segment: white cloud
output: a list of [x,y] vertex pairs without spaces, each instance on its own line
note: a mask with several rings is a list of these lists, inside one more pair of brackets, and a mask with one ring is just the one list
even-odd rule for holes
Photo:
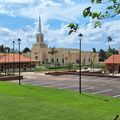
[[71,0],[65,0],[64,2],[68,4],[64,4],[61,0],[61,2],[55,2],[52,0],[21,0],[6,0],[1,2],[0,1],[0,6],[1,10],[0,13],[5,14],[11,15],[14,16],[23,16],[35,19],[35,21],[40,13],[43,18],[44,22],[44,23],[50,19],[56,19],[64,21],[67,21],[72,20],[77,21],[77,18],[80,17],[83,9],[89,5],[83,3],[79,4],[76,3]]
[[[79,30],[75,33],[69,36],[68,33],[68,29],[67,25],[63,24],[61,24],[61,28],[55,30],[50,28],[49,23],[47,26],[45,25],[44,24],[42,29],[43,29],[45,37],[45,41],[47,42],[49,46],[54,47],[52,46],[61,47],[74,47],[78,48],[79,47],[78,42],[79,44],[79,40],[77,35],[81,32],[83,35],[82,44],[83,48],[87,44],[89,48],[91,45],[91,48],[96,46],[99,48],[97,49],[109,47],[108,46],[106,37],[109,36],[110,36],[113,38],[113,42],[109,43],[112,45],[110,46],[116,45],[119,47],[118,45],[120,44],[120,35],[118,31],[120,31],[120,27],[118,27],[120,24],[120,23],[118,20],[114,20],[116,21],[107,22],[104,24],[103,24],[102,28],[100,28],[94,29],[92,25],[90,24],[86,26],[81,26]],[[32,26],[27,26],[22,29],[20,29],[16,31],[11,30],[7,28],[0,28],[0,34],[1,44],[3,44],[4,42],[5,45],[12,46],[12,41],[14,40],[18,40],[16,39],[21,38],[22,41],[21,46],[23,48],[29,45],[30,48],[36,41],[36,37],[37,29],[38,28],[37,23],[35,28],[30,27]],[[16,44],[16,49],[17,47],[17,42]],[[103,44],[102,45],[102,46],[99,45]],[[4,41],[3,39],[4,37]],[[117,23],[117,26],[116,25]]]
[[33,3],[35,1],[33,0],[1,0],[0,3]]
[[[56,20],[55,19],[69,23],[72,21],[79,22],[80,18],[82,14],[83,9],[87,7],[89,5],[84,3],[78,4],[76,2],[72,0],[58,0],[58,2],[54,2],[53,0],[5,0],[0,2],[0,9],[1,9],[0,13],[15,16],[23,16],[31,18],[37,20],[39,13],[42,17],[42,21],[43,29],[45,32],[45,39],[48,43],[51,46],[55,45],[58,47],[68,47],[73,45],[73,47],[79,46],[78,45],[79,40],[77,36],[80,31],[83,35],[83,39],[82,41],[83,45],[94,46],[98,44],[98,46],[101,42],[103,46],[98,47],[103,47],[107,45],[107,41],[106,38],[109,34],[113,38],[113,42],[111,42],[111,46],[112,44],[116,45],[120,43],[120,21],[118,20],[113,20],[110,22],[105,22],[102,26],[102,28],[94,29],[92,24],[91,23],[87,25],[83,26],[80,26],[80,30],[77,32],[69,36],[67,35],[68,31],[67,25],[61,23],[61,27],[57,29],[52,29],[50,25],[49,24],[49,20],[52,19]],[[4,41],[8,41],[9,41],[11,37],[11,41],[20,37],[22,40],[23,47],[27,46],[29,43],[30,47],[35,41],[35,36],[37,28],[37,23],[36,21],[36,26],[35,28],[31,28],[31,26],[26,26],[22,29],[19,29],[15,31],[11,30],[7,28],[1,28],[0,31],[0,39],[4,38]],[[4,42],[6,44],[8,44],[8,42]],[[11,43],[13,42],[9,43],[9,44],[13,44]],[[64,2],[65,4],[62,3]]]

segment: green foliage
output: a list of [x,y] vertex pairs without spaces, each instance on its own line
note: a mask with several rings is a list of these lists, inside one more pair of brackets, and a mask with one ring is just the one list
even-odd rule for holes
[[101,22],[100,21],[96,21],[94,25],[94,28],[101,27]]
[[20,86],[16,84],[4,82],[0,82],[0,119],[3,120],[112,120],[119,112],[120,100],[112,98],[113,97],[97,96],[93,95],[84,93],[80,95],[78,92],[75,92],[66,90],[62,90],[50,88],[40,87],[28,85],[20,85]]
[[69,70],[73,69],[73,64],[72,63],[68,63],[66,66],[67,69]]
[[93,53],[96,53],[96,48],[91,48],[93,49]]
[[54,47],[50,49],[52,50],[47,53],[54,55],[54,54],[58,52],[54,49],[56,48]]
[[[84,10],[83,15],[85,17],[89,16],[93,19],[97,19],[97,20],[94,25],[95,29],[97,27],[101,27],[100,21],[98,20],[109,18],[115,17],[116,15],[120,14],[120,1],[114,0],[108,0],[108,3],[110,2],[112,4],[109,4],[108,5],[105,12],[100,12],[102,11],[99,12],[93,11],[92,12],[90,8],[92,7],[89,7]],[[105,4],[106,3],[107,5],[107,2],[104,0],[91,0],[91,3],[98,4],[104,3]]]
[[43,71],[47,71],[48,70],[47,66],[43,65],[39,66],[36,67],[36,69],[35,67],[33,71],[40,71],[38,72]]
[[114,49],[108,49],[106,53],[107,59],[109,57],[113,54],[118,54],[119,52],[113,48]]
[[97,63],[99,64],[95,64],[94,67],[94,68],[98,68],[105,69],[105,65],[103,64]]
[[68,34],[70,35],[72,33],[77,31],[79,27],[78,28],[78,24],[70,23],[68,26],[69,29],[70,27],[70,30]]
[[[107,0],[109,1],[103,0],[91,0],[91,3],[96,4],[100,4],[102,3],[103,5],[109,3],[105,11],[91,11],[92,7],[93,6],[90,6],[84,9],[83,12],[83,16],[86,17],[92,17],[90,18],[95,19],[94,28],[101,27],[101,20],[109,18],[112,18],[120,14],[120,1],[116,0]],[[77,31],[79,27],[78,28],[78,24],[71,23],[67,26],[70,28],[69,34],[68,32],[69,35],[72,34],[72,33]]]
[[91,0],[91,3],[94,3],[95,0]]
[[103,61],[109,57],[113,54],[119,54],[118,50],[114,49],[115,48],[111,49],[111,48],[106,51],[102,49],[100,49],[99,54],[100,61]]
[[91,7],[87,7],[83,12],[83,16],[86,17],[89,15],[90,16],[91,16],[91,12],[90,11]]
[[24,53],[31,52],[31,50],[27,47],[25,48],[24,48],[22,52]]

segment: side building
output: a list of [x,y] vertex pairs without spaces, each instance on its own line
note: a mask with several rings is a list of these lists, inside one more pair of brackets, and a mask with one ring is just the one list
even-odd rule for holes
[[116,73],[120,73],[120,54],[114,54],[112,55],[103,62],[105,65],[105,69],[107,74],[114,73],[112,74]]
[[[19,54],[13,53],[15,54],[11,53],[7,53],[3,54],[5,53],[0,53],[0,72],[5,72],[10,73],[14,71],[15,72],[17,72],[19,69]],[[23,71],[29,71],[34,68],[35,68],[36,64],[36,61],[32,59],[26,57],[22,55],[20,55],[20,70]]]

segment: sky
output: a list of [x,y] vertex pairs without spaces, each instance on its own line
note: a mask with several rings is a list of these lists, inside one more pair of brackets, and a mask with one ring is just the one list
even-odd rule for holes
[[[107,36],[111,36],[113,40],[114,41],[110,42],[111,47],[113,47],[119,50],[120,44],[120,17],[118,16],[114,18],[102,21],[102,26],[103,27],[94,29],[93,22],[94,21],[89,18],[84,18],[82,14],[83,10],[91,5],[90,0],[0,0],[0,44],[4,44],[6,46],[12,47],[12,41],[15,40],[16,42],[15,46],[17,50],[18,46],[17,39],[20,38],[21,40],[21,49],[23,49],[27,47],[31,48],[32,46],[36,41],[36,34],[38,31],[38,23],[39,15],[41,16],[42,26],[42,31],[44,34],[45,41],[48,45],[49,47],[64,48],[79,48],[79,43],[78,34],[81,33],[83,34],[82,43],[82,50],[87,51],[91,51],[93,47],[97,49],[95,50],[104,49],[108,49]],[[73,23],[71,22],[79,24],[80,27],[79,30],[71,35],[68,35],[69,28],[67,27],[69,23]],[[106,5],[94,5],[93,9],[95,10],[99,10],[103,11],[106,7]]]

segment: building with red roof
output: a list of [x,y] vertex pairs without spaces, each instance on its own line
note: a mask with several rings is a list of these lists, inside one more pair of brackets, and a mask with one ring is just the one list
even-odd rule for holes
[[106,72],[107,73],[120,73],[120,54],[114,54],[112,55],[107,59],[104,61]]
[[[0,56],[0,71],[3,72],[6,70],[6,71],[11,72],[12,72],[14,68],[15,71],[18,71],[19,67],[19,54],[13,53],[15,54],[11,53],[1,53]],[[22,55],[20,55],[20,67],[21,71],[25,71],[29,69],[29,70],[34,67],[35,67],[36,63],[36,61],[30,58],[28,58]]]

